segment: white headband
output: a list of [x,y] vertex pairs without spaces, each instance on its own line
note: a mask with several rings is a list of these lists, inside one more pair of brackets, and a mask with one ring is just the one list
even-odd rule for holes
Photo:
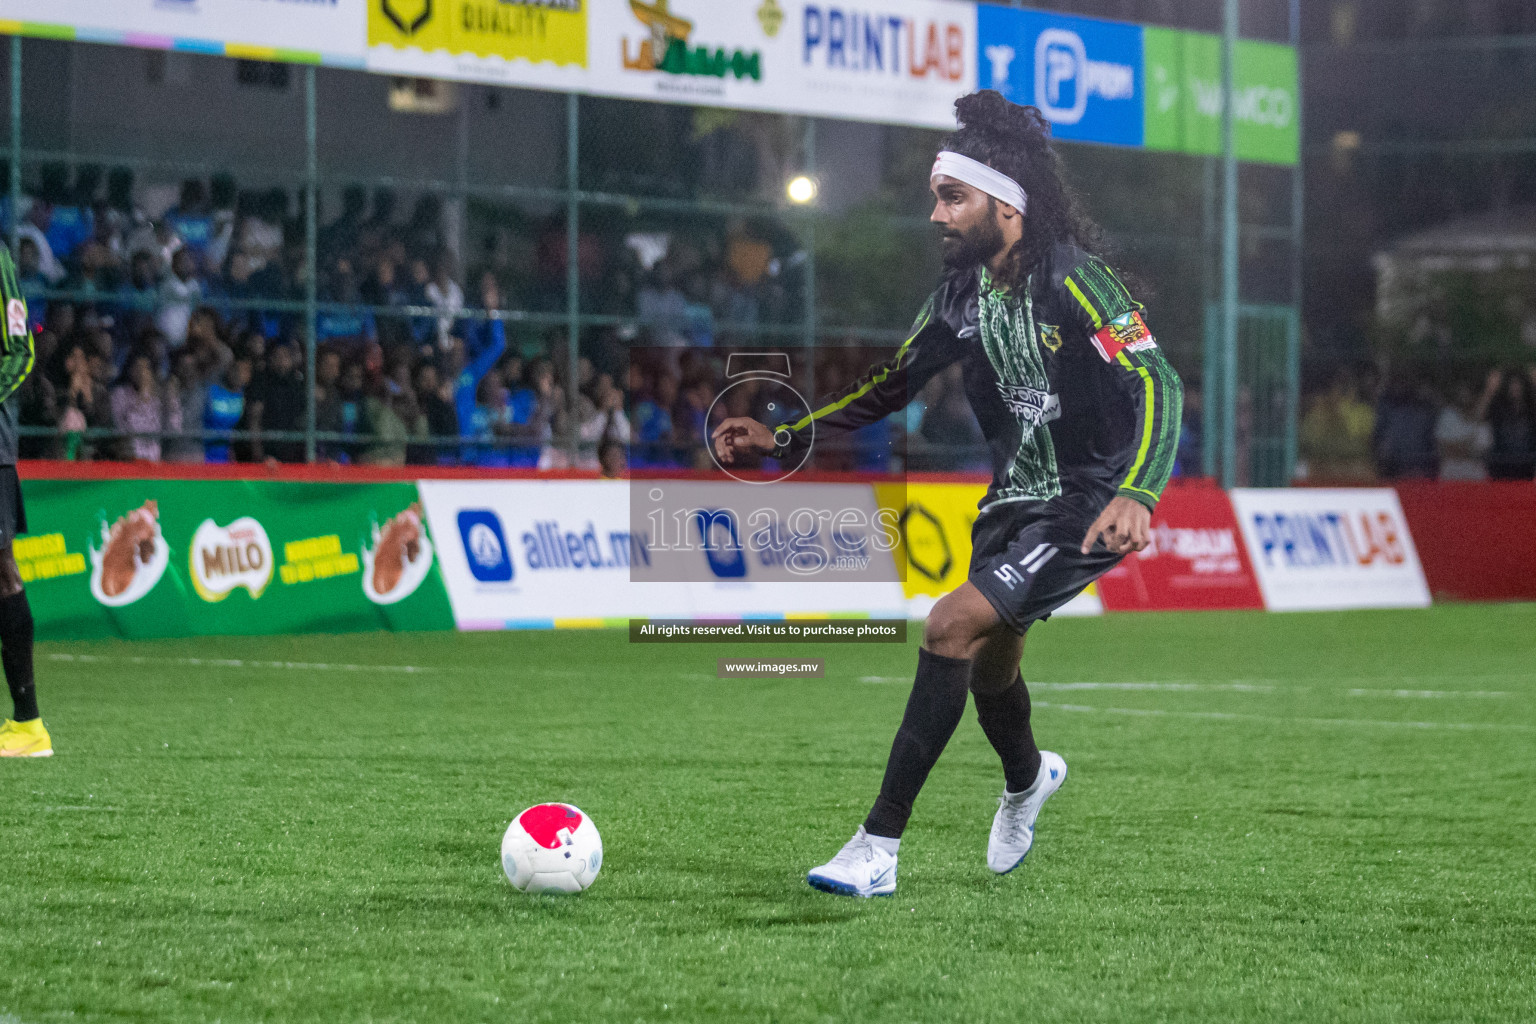
[[958,153],[946,150],[939,152],[931,172],[930,179],[944,175],[972,186],[1006,204],[1012,206],[1022,214],[1026,212],[1027,195],[1018,182],[984,163]]

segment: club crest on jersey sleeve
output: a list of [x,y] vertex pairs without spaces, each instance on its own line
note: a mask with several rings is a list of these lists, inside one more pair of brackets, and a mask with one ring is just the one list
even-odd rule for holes
[[1131,311],[1115,319],[1091,336],[1093,344],[1105,361],[1112,363],[1122,351],[1138,352],[1157,347],[1155,340],[1139,311]]

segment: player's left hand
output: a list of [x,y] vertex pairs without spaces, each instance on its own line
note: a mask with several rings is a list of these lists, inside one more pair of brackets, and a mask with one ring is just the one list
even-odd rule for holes
[[1081,552],[1086,555],[1099,537],[1103,538],[1105,545],[1112,554],[1123,555],[1134,551],[1139,552],[1148,546],[1150,538],[1149,532],[1151,513],[1144,505],[1132,499],[1118,495],[1104,509],[1089,529],[1082,543]]

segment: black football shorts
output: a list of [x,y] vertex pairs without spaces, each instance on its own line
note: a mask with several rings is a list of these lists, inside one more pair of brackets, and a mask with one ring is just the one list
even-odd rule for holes
[[1122,556],[1110,552],[1099,540],[1086,556],[1081,553],[1081,543],[1093,519],[1055,510],[1041,501],[996,504],[979,516],[973,527],[969,580],[989,601],[1008,626],[1022,636],[1033,622],[1045,619],[1118,563]]

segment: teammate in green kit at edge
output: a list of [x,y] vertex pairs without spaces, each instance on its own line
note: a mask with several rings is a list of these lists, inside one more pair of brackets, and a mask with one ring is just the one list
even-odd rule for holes
[[34,622],[12,546],[17,536],[28,530],[16,463],[18,455],[18,413],[15,393],[35,366],[35,349],[29,313],[18,282],[15,265],[8,250],[0,246],[0,308],[3,312],[3,325],[0,329],[0,659],[13,702],[15,719],[0,721],[0,757],[45,757],[53,755],[52,741],[40,718],[35,691],[33,668]]
[[1132,552],[1147,546],[1151,515],[1171,474],[1180,427],[1182,388],[1121,278],[1100,257],[1099,231],[1080,210],[1066,184],[1042,114],[987,89],[956,101],[959,128],[937,157],[930,179],[946,272],[897,354],[800,420],[769,426],[748,418],[728,418],[711,434],[717,455],[726,465],[743,456],[768,456],[796,466],[815,436],[857,429],[902,408],[942,369],[961,363],[965,390],[990,451],[993,476],[974,525],[968,581],[936,603],[926,623],[915,682],[889,757],[880,793],[863,825],[832,861],[808,873],[811,886],[855,897],[893,894],[899,843],[919,791],[974,696],[979,722],[1003,762],[1005,785],[989,838],[987,864],[999,874],[1013,870],[1031,849],[1037,813],[1067,777],[1064,758],[1037,747],[1030,725],[1030,698],[1019,669],[1025,633]]

